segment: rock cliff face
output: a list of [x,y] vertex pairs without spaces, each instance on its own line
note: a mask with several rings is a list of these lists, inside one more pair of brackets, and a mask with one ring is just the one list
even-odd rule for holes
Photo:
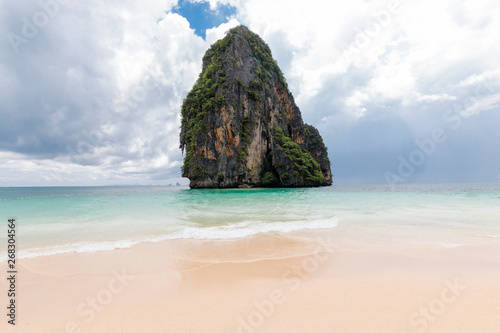
[[190,188],[227,188],[245,185],[271,187],[327,186],[332,184],[332,176],[326,148],[318,131],[312,126],[303,123],[300,111],[287,87],[286,82],[266,43],[257,35],[251,32],[243,25],[229,31],[225,38],[213,44],[204,56],[202,71],[196,83],[185,99],[182,108],[182,118],[180,138],[180,147],[185,153],[182,175],[190,179]]

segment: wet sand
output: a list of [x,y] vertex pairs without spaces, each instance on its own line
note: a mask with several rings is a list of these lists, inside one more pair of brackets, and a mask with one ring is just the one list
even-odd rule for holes
[[[236,240],[180,240],[141,244],[131,248],[105,252],[57,255],[18,260],[16,311],[16,326],[8,325],[6,313],[8,280],[2,279],[0,284],[4,313],[0,332],[228,332],[396,332],[498,332],[500,328],[500,243],[448,248],[411,248],[354,244],[341,245],[326,232],[304,232],[287,235],[271,234]],[[7,272],[6,262],[0,264],[0,271]]]

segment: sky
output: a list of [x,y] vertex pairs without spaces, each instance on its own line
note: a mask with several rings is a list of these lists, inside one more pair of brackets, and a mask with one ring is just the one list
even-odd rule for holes
[[200,74],[203,53],[232,27],[243,24],[267,41],[284,74],[305,122],[318,127],[328,148],[335,184],[483,183],[500,183],[500,19],[500,2],[492,0],[350,1],[234,0],[143,0],[77,1],[63,0],[16,1],[0,0],[0,81],[0,186],[49,186],[189,183],[179,175],[183,157],[179,148],[180,109],[184,98]]

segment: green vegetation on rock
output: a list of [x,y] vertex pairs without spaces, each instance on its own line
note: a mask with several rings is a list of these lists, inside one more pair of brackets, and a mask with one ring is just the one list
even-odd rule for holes
[[279,180],[277,176],[274,173],[270,172],[266,172],[262,178],[262,182],[264,186],[275,186],[279,184]]
[[206,138],[203,133],[207,131],[206,123],[207,113],[212,112],[221,107],[227,102],[219,88],[224,86],[226,81],[225,72],[220,54],[227,45],[227,41],[221,40],[214,43],[203,59],[203,70],[195,84],[184,100],[181,111],[182,119],[181,123],[180,146],[182,150],[186,149],[186,154],[182,169],[182,177],[201,177],[204,173],[195,168],[196,148]]
[[[301,149],[298,144],[297,144],[284,134],[283,130],[274,122],[274,130],[275,136],[278,141],[280,148],[284,151],[285,157],[289,159],[291,163],[285,167],[292,172],[295,177],[302,181],[320,184],[324,179],[324,178],[320,165],[311,155],[306,149]],[[287,174],[287,179],[289,176],[288,171]]]

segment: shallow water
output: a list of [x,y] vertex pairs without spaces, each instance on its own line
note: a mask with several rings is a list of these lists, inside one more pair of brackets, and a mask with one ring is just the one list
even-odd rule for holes
[[153,242],[171,239],[238,239],[266,233],[288,234],[302,230],[328,230],[337,234],[340,242],[408,247],[421,246],[454,247],[469,244],[500,243],[500,184],[454,184],[450,185],[401,185],[391,189],[385,185],[336,186],[323,188],[193,190],[183,187],[64,187],[0,188],[0,218],[5,221],[0,231],[0,261],[6,260],[7,219],[15,217],[17,224],[17,244],[20,258],[68,252],[88,252],[128,247],[143,242]]

